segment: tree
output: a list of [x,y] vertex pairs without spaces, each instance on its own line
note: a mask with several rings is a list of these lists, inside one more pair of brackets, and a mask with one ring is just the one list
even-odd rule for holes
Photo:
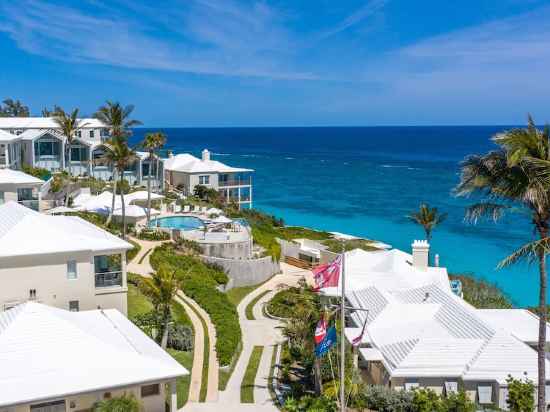
[[437,208],[430,208],[426,203],[421,204],[418,212],[413,212],[409,215],[407,217],[409,220],[423,227],[426,235],[426,239],[429,243],[432,237],[432,232],[436,226],[440,224],[446,219],[447,215],[446,213],[439,213]]
[[533,411],[535,402],[534,399],[535,387],[532,381],[526,378],[522,381],[518,379],[514,379],[510,374],[506,380],[508,387],[508,396],[507,403],[511,412],[529,412]]
[[0,107],[0,117],[29,117],[30,112],[28,106],[23,105],[20,100],[15,100],[8,98],[3,101],[4,107]]
[[[134,105],[128,105],[124,107],[118,102],[106,101],[106,104],[100,107],[94,115],[94,117],[98,119],[108,127],[112,139],[117,139],[121,138],[126,139],[131,133],[131,127],[143,124],[139,120],[131,119],[129,118],[134,109]],[[106,223],[109,224],[112,218],[112,214],[114,210],[115,203],[117,178],[115,168],[113,179],[113,191],[112,206]],[[105,156],[106,160],[108,161],[108,156]]]
[[169,326],[171,319],[171,304],[180,286],[176,273],[177,271],[169,268],[162,264],[154,274],[150,277],[145,277],[140,281],[139,286],[143,294],[150,298],[156,311],[159,313],[162,320],[161,325],[161,329],[157,335],[157,339],[163,349],[166,349],[168,338]]
[[[126,139],[122,136],[118,135],[113,137],[105,144],[106,150],[103,159],[108,163],[114,166],[115,171],[120,177],[120,185],[123,186],[124,178],[124,172],[128,166],[135,162],[137,160],[137,156],[134,150],[129,147]],[[126,238],[127,226],[125,213],[124,190],[121,190],[120,193],[122,213],[122,221],[123,231],[122,235],[124,239]],[[106,225],[110,224],[110,219],[115,208],[116,186],[116,179],[114,179],[115,183],[113,190],[113,198],[112,207]]]
[[63,111],[63,110],[60,106],[56,105],[55,104],[53,110],[51,110],[46,107],[43,108],[41,112],[42,117],[51,117],[55,116],[59,113]]
[[69,175],[72,175],[71,154],[72,156],[71,149],[77,137],[77,132],[87,124],[78,119],[79,108],[75,108],[69,115],[62,108],[58,108],[59,111],[55,113],[54,120],[61,130],[63,135],[65,136],[66,142],[65,149],[66,147],[65,159],[68,159],[68,167]]
[[[141,145],[149,154],[149,165],[148,176],[147,189],[148,193],[147,204],[147,226],[149,226],[150,220],[151,198],[151,174],[152,164],[155,158],[156,153],[166,142],[166,136],[161,132],[157,132],[155,133],[148,133],[145,137]],[[157,164],[157,172],[158,170],[158,162]]]
[[140,412],[140,404],[138,400],[132,395],[124,395],[122,396],[103,400],[96,403],[93,408],[94,412]]
[[494,136],[493,140],[499,148],[484,155],[470,155],[463,162],[460,182],[455,190],[458,196],[481,195],[482,201],[469,207],[466,213],[466,218],[475,223],[480,217],[490,217],[496,221],[508,211],[524,211],[531,217],[530,224],[539,238],[528,243],[499,263],[498,268],[512,265],[522,260],[530,262],[537,261],[539,272],[539,317],[538,362],[538,412],[545,412],[545,351],[547,314],[546,307],[547,279],[546,258],[550,244],[548,233],[550,218],[550,130],[547,125],[542,131],[537,128],[529,115],[527,129],[513,129]]

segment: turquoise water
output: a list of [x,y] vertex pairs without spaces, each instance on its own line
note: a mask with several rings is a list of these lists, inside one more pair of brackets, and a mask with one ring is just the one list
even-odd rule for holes
[[188,216],[172,216],[170,217],[165,217],[153,219],[150,223],[150,227],[155,227],[176,229],[183,230],[189,230],[198,229],[203,227],[203,222],[199,219],[194,217]]
[[[522,215],[509,215],[497,224],[490,222],[471,225],[464,223],[464,208],[477,200],[457,198],[451,193],[459,178],[459,163],[467,154],[484,153],[493,148],[490,137],[505,126],[484,127],[384,127],[350,128],[226,128],[204,129],[162,129],[168,135],[168,148],[178,152],[190,152],[197,156],[204,147],[210,149],[214,158],[230,165],[255,169],[253,198],[255,207],[283,218],[287,224],[308,226],[325,230],[338,231],[379,240],[409,252],[412,240],[424,237],[422,229],[408,221],[405,216],[425,201],[449,214],[447,220],[433,233],[432,250],[440,255],[440,262],[452,272],[466,272],[497,284],[520,306],[536,304],[538,292],[537,268],[523,265],[504,270],[495,269],[500,260],[532,238],[532,231],[527,218]],[[140,140],[147,129],[138,129],[133,138],[135,142]]]

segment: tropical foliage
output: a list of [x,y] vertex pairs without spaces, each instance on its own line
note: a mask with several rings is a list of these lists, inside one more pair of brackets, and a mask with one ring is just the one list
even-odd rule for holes
[[[550,220],[550,130],[547,126],[542,130],[537,129],[533,120],[529,115],[527,129],[513,129],[497,135],[493,139],[497,149],[483,155],[470,155],[462,163],[461,180],[455,191],[460,196],[476,195],[483,199],[467,209],[466,217],[474,222],[483,217],[489,217],[496,221],[507,211],[521,211],[530,217],[531,227],[527,233],[535,232],[538,238],[521,247],[501,262],[498,267],[510,266],[522,260],[538,263],[539,275],[539,306],[540,322],[538,348],[538,387],[545,388],[545,351],[547,314],[546,309],[547,279],[546,257],[550,244],[548,233]],[[541,389],[538,393],[538,411],[543,412],[545,408],[545,391]]]
[[58,109],[54,116],[54,121],[59,127],[62,133],[65,137],[65,147],[66,149],[65,158],[68,163],[68,171],[70,175],[72,175],[71,152],[72,146],[76,140],[78,131],[87,124],[78,119],[79,108],[75,108],[71,113],[66,113],[63,109],[59,108]]
[[103,400],[95,404],[93,408],[94,412],[140,412],[140,404],[138,400],[132,395],[124,395],[122,396]]
[[15,100],[8,98],[3,101],[3,105],[0,105],[0,117],[29,117],[30,114],[28,106],[24,105],[20,100]]
[[480,309],[508,309],[513,307],[513,306],[509,298],[496,286],[488,282],[481,279],[477,279],[471,275],[463,274],[449,274],[449,278],[452,280],[460,280],[462,285],[463,297],[465,300],[473,306]]
[[423,227],[426,236],[426,240],[430,241],[432,237],[432,233],[434,229],[446,219],[447,215],[446,213],[440,213],[437,208],[430,208],[427,204],[423,203],[420,206],[418,211],[413,212],[407,216],[409,220]]
[[535,401],[534,397],[535,391],[535,386],[532,381],[526,378],[523,380],[515,379],[509,375],[506,381],[508,386],[508,397],[507,402],[510,412],[533,412],[535,405]]
[[156,168],[158,172],[158,150],[163,147],[166,142],[166,136],[160,132],[154,133],[147,133],[141,145],[149,154],[149,163],[147,185],[148,196],[147,201],[147,225],[149,225],[150,220],[151,198],[151,180],[152,176],[151,173],[153,161],[157,160]]

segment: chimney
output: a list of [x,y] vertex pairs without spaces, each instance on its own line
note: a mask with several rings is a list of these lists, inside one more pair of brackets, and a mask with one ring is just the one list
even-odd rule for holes
[[168,150],[168,156],[169,158],[173,158],[174,156],[173,152],[172,150]]
[[415,240],[412,245],[413,267],[423,270],[427,270],[429,259],[429,243],[425,240]]
[[210,161],[210,152],[206,149],[205,148],[202,152],[202,160],[205,161]]
[[435,257],[434,262],[434,266],[439,267],[440,265],[440,259],[439,254],[436,254]]

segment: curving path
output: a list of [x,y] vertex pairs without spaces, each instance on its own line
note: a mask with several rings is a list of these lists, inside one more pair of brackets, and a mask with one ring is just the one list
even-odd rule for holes
[[[268,380],[274,347],[283,341],[280,330],[281,322],[265,317],[262,312],[262,307],[277,291],[279,287],[296,285],[301,278],[309,276],[310,272],[282,263],[281,264],[282,273],[274,277],[253,291],[240,302],[237,308],[243,336],[243,349],[225,391],[219,392],[218,402],[212,403],[188,403],[182,411],[191,412],[198,411],[215,412],[222,410],[226,412],[250,411],[271,412],[279,411],[273,403],[268,388]],[[257,375],[255,380],[254,397],[254,404],[240,404],[240,388],[254,345],[264,346]],[[256,297],[267,290],[272,291],[262,297],[255,305],[253,309],[256,320],[248,320],[245,313],[247,305]]]

